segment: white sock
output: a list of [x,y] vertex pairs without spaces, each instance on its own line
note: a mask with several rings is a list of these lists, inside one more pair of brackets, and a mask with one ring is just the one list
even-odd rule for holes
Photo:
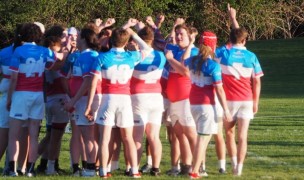
[[231,158],[232,162],[232,168],[235,169],[237,168],[237,157],[235,156]]
[[178,166],[172,166],[172,170],[175,171],[179,171],[180,169],[180,167]]
[[152,165],[152,156],[150,155],[148,156],[147,157],[147,164]]
[[119,161],[111,161],[111,171],[113,171],[119,169]]
[[237,167],[237,175],[240,176],[242,174],[243,164],[238,164]]
[[131,170],[132,174],[138,174],[138,167],[132,167]]
[[203,170],[206,171],[206,167],[205,163],[202,163],[201,165]]
[[109,163],[107,167],[107,172],[111,172],[112,168],[111,163]]
[[55,160],[48,160],[47,167],[47,171],[50,172],[54,172],[55,170]]
[[224,170],[225,172],[226,168],[226,161],[224,158],[223,160],[219,160],[218,163],[219,168]]

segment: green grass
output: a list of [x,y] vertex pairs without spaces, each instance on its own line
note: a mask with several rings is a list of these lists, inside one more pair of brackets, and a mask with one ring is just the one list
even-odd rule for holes
[[[257,54],[263,69],[265,75],[262,79],[262,91],[259,112],[251,123],[249,130],[249,134],[248,143],[249,143],[247,157],[245,163],[242,177],[234,177],[231,173],[230,159],[227,157],[227,175],[220,175],[217,172],[217,162],[215,153],[214,142],[212,141],[208,148],[207,155],[207,169],[209,177],[205,179],[304,179],[303,175],[304,163],[304,140],[303,136],[304,132],[304,116],[303,112],[304,100],[304,74],[303,70],[304,64],[304,38],[297,38],[289,40],[275,40],[248,42],[248,48]],[[162,173],[170,168],[169,144],[165,137],[165,130],[162,126],[161,137],[163,148],[163,153],[161,165]],[[69,172],[69,153],[68,142],[71,134],[65,134],[60,157],[60,167]],[[40,175],[38,179],[83,179],[68,176],[50,177]],[[144,174],[143,179],[177,179],[164,175],[156,178]],[[118,171],[112,179],[130,179],[123,176],[123,171]],[[120,167],[124,168],[123,160],[121,158]],[[179,179],[189,179],[186,177],[176,177]],[[145,156],[141,161],[145,163]],[[3,165],[3,159],[0,163]],[[20,179],[28,179],[26,178],[17,178]],[[45,134],[41,133],[41,137]],[[99,179],[97,177],[92,179]]]

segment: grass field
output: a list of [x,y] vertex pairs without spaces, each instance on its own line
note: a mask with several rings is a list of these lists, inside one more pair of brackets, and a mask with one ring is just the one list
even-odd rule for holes
[[[304,38],[297,38],[289,40],[275,40],[248,42],[248,48],[257,54],[263,69],[265,75],[262,79],[262,92],[259,112],[256,117],[252,122],[249,129],[249,144],[247,157],[244,166],[243,175],[240,177],[234,177],[231,173],[230,159],[227,157],[227,175],[219,175],[217,172],[217,162],[213,140],[207,150],[207,171],[209,175],[208,179],[304,179],[304,140],[303,136],[304,132],[304,80],[302,79],[304,76]],[[170,168],[169,144],[165,137],[165,131],[163,127],[161,136],[163,147],[163,153],[161,165],[161,170],[164,172]],[[69,158],[68,141],[71,134],[65,134],[60,159],[60,166],[68,172],[70,171],[69,166]],[[189,177],[171,177],[163,174],[161,177],[153,177],[145,174],[142,179],[186,179]],[[77,179],[68,175],[62,176],[50,177],[41,175],[36,178],[41,179]],[[117,171],[112,179],[130,179],[122,175],[124,171]],[[120,164],[120,168],[124,169],[123,159]],[[3,159],[0,166],[3,167]],[[43,137],[43,132],[40,137]],[[141,160],[144,162],[145,158]],[[99,179],[97,177],[92,179]]]

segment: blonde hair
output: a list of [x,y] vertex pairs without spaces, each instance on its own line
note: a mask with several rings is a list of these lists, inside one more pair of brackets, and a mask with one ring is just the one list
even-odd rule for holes
[[207,57],[212,57],[212,58],[214,57],[214,53],[213,53],[211,48],[208,46],[204,45],[200,45],[199,50],[199,55],[195,56],[191,61],[190,67],[194,74],[196,74],[200,75],[203,63],[209,58]]

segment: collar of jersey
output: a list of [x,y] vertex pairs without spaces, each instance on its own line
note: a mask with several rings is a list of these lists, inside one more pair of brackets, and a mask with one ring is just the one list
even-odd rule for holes
[[24,42],[23,45],[36,45],[36,43],[34,42]]
[[92,51],[89,47],[88,49],[86,49],[80,52],[83,53],[87,52]]
[[246,50],[246,47],[244,46],[232,46],[232,48],[244,50]]
[[125,52],[124,48],[117,48],[113,47],[112,49],[111,47],[111,51],[124,52]]

